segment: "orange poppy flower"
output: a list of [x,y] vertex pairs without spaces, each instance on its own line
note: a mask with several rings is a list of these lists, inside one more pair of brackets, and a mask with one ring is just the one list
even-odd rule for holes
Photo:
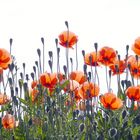
[[112,64],[113,64],[116,59],[116,51],[112,48],[108,47],[104,46],[106,47],[101,48],[99,52],[99,63],[100,61],[103,65],[108,66]]
[[135,41],[133,45],[132,46],[132,50],[136,53],[134,54],[140,55],[140,37],[138,37]]
[[78,38],[74,33],[69,31],[70,32],[66,31],[62,32],[59,36],[59,40],[61,41],[58,43],[64,47],[68,48],[72,48],[73,45],[77,43],[78,39]]
[[[99,53],[97,52],[98,53],[94,52],[89,53],[85,54],[84,60],[85,64],[93,66],[99,66],[99,64],[100,64],[98,60],[99,58]],[[91,59],[91,60],[90,61],[90,59]]]
[[41,84],[45,87],[49,88],[53,88],[56,84],[57,83],[57,79],[56,74],[52,73],[46,73],[48,72],[41,74],[40,79]]
[[2,117],[2,124],[5,129],[12,129],[18,126],[18,121],[15,121],[15,117],[14,116],[10,114],[6,114],[6,115]]
[[34,102],[36,101],[39,94],[39,91],[35,88],[34,88],[30,90],[30,95],[33,103]]
[[58,73],[48,73],[46,72],[40,75],[40,83],[45,87],[50,88],[54,88],[58,82],[59,80],[60,82],[64,79],[65,79],[64,75],[61,73],[56,74]]
[[1,93],[0,94],[0,105],[3,105],[9,102],[10,100],[9,96],[5,95]]
[[[124,60],[115,60],[114,63],[109,66],[110,69],[113,73],[113,75],[118,74],[122,74],[124,71],[126,67],[126,64]],[[116,67],[117,65],[118,69],[117,71]]]
[[110,93],[105,93],[105,94],[100,96],[100,100],[104,107],[108,109],[114,110],[119,109],[123,106],[123,104],[122,100],[115,95],[116,94]]
[[[79,96],[83,99],[86,99],[98,96],[100,90],[98,85],[95,84],[91,82],[85,82],[79,87],[78,92]],[[88,93],[87,92],[89,92],[89,96]]]
[[32,89],[36,87],[38,83],[38,81],[37,80],[33,80],[31,83],[31,87]]
[[127,96],[128,96],[130,100],[136,101],[140,100],[140,87],[138,86],[131,86],[127,88],[126,92],[125,92]]
[[81,71],[74,71],[70,73],[70,78],[71,80],[75,80],[76,81],[80,84],[84,83],[87,79],[83,72]]
[[[78,90],[79,84],[77,81],[73,80],[69,80],[69,81],[68,85],[64,88],[65,93],[66,91],[71,92],[75,91],[77,88]],[[63,82],[64,82],[64,81],[63,80]]]
[[135,55],[134,57],[133,55],[129,56],[127,62],[130,66],[130,71],[131,75],[135,78],[139,78],[140,76],[140,59],[139,57],[137,62]]
[[11,64],[12,60],[10,53],[6,50],[2,48],[0,48],[0,67],[3,69],[7,69],[9,64]]

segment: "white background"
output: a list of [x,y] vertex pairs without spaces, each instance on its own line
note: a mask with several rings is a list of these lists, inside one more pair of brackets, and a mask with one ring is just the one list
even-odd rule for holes
[[[30,73],[35,60],[37,59],[36,49],[38,48],[42,49],[42,45],[40,40],[41,36],[45,38],[45,53],[47,57],[47,52],[51,50],[55,51],[55,40],[62,31],[66,30],[66,27],[64,23],[66,20],[69,22],[70,30],[77,34],[79,39],[78,44],[78,51],[80,67],[79,69],[82,69],[83,61],[81,61],[81,50],[84,49],[87,53],[94,50],[93,46],[95,42],[98,42],[100,48],[104,46],[109,46],[117,49],[124,59],[126,45],[132,45],[134,41],[140,34],[140,0],[0,0],[0,48],[5,48],[9,51],[9,39],[13,38],[12,54],[16,57],[18,66],[21,68],[22,62],[26,62],[27,66],[27,71]],[[70,50],[70,56],[74,58],[73,54],[74,50]],[[49,71],[48,65],[46,59],[46,67],[45,69]],[[61,59],[65,58],[63,53],[61,53]],[[64,48],[61,47],[61,51],[64,52]]]

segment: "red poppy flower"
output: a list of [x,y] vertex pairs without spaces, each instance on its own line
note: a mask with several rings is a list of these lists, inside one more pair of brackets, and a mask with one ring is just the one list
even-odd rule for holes
[[8,96],[4,94],[0,93],[0,105],[3,105],[9,102],[10,100],[9,96]]
[[37,100],[37,98],[39,94],[39,92],[37,88],[34,88],[30,90],[30,94],[32,102],[36,102]]
[[136,53],[134,54],[140,55],[140,37],[138,37],[135,41],[132,47],[132,50]]
[[[115,60],[114,63],[109,66],[109,67],[113,73],[113,75],[118,74],[122,74],[124,71],[126,67],[126,64],[124,60]],[[116,68],[117,65],[117,70]]]
[[98,96],[100,90],[98,85],[95,84],[91,82],[85,82],[79,87],[78,92],[79,96],[83,99],[86,99]]
[[105,93],[105,94],[100,96],[100,100],[102,104],[105,108],[113,110],[120,109],[123,105],[123,104],[122,100],[115,95],[116,94],[110,93]]
[[101,48],[99,52],[99,63],[100,61],[103,65],[108,66],[112,64],[113,64],[116,59],[116,51],[112,48],[108,47],[104,46],[106,47]]
[[50,73],[44,72],[46,73],[41,74],[40,79],[40,83],[45,87],[50,88],[54,88],[58,82],[59,79],[60,83],[64,78],[64,75],[60,73],[59,74],[55,73]]
[[130,100],[136,101],[140,100],[140,87],[138,86],[132,86],[128,87],[126,91],[126,95],[128,96]]
[[15,117],[14,116],[10,114],[6,114],[6,115],[2,117],[2,124],[5,129],[12,129],[18,126],[18,121],[15,121]]
[[73,45],[77,43],[78,39],[78,38],[74,33],[69,31],[70,32],[66,31],[62,32],[59,36],[59,40],[61,41],[58,43],[64,47],[68,48],[72,48]]
[[130,71],[131,75],[135,78],[139,78],[140,76],[140,59],[139,57],[137,62],[136,57],[131,55],[130,57],[129,55],[127,62],[130,66]]
[[32,89],[36,87],[38,83],[38,81],[37,80],[33,80],[31,83],[31,87]]
[[7,69],[9,64],[11,64],[12,60],[10,53],[6,50],[2,48],[0,48],[0,67],[4,69]]
[[74,71],[70,73],[70,78],[71,80],[75,80],[76,81],[80,84],[84,83],[87,79],[83,72],[81,71]]
[[98,59],[99,59],[99,53],[97,52],[98,53],[94,52],[89,53],[85,54],[84,60],[85,64],[93,66],[99,66],[100,63]]

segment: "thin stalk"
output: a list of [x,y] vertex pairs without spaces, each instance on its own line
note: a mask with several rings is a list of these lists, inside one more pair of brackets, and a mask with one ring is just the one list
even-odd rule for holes
[[109,89],[108,78],[107,66],[105,66],[106,78],[107,89],[109,93]]

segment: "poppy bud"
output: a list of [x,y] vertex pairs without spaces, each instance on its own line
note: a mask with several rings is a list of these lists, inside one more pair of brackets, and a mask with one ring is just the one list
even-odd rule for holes
[[58,39],[56,37],[55,41],[57,47],[58,45]]
[[95,51],[97,52],[98,47],[98,43],[94,43]]
[[50,59],[53,57],[53,52],[51,51],[48,52]]
[[110,131],[108,132],[110,137],[112,138],[116,136],[117,132],[117,129],[116,128],[112,128],[108,130]]
[[122,115],[122,119],[124,119],[126,117],[127,113],[127,111],[125,110],[123,110]]
[[41,50],[39,49],[37,49],[38,56],[40,57],[41,55]]
[[10,46],[12,46],[13,40],[11,37],[9,41],[10,42]]
[[129,46],[128,44],[126,47],[126,54],[128,54]]
[[65,21],[65,24],[67,28],[69,28],[68,21]]
[[44,39],[45,38],[41,37],[41,41],[44,46]]
[[81,123],[79,126],[79,132],[83,132],[85,126],[84,123]]
[[85,50],[82,50],[82,54],[84,58],[85,56]]
[[34,73],[36,73],[36,68],[37,67],[33,66]]
[[34,80],[34,73],[31,73],[32,80]]

